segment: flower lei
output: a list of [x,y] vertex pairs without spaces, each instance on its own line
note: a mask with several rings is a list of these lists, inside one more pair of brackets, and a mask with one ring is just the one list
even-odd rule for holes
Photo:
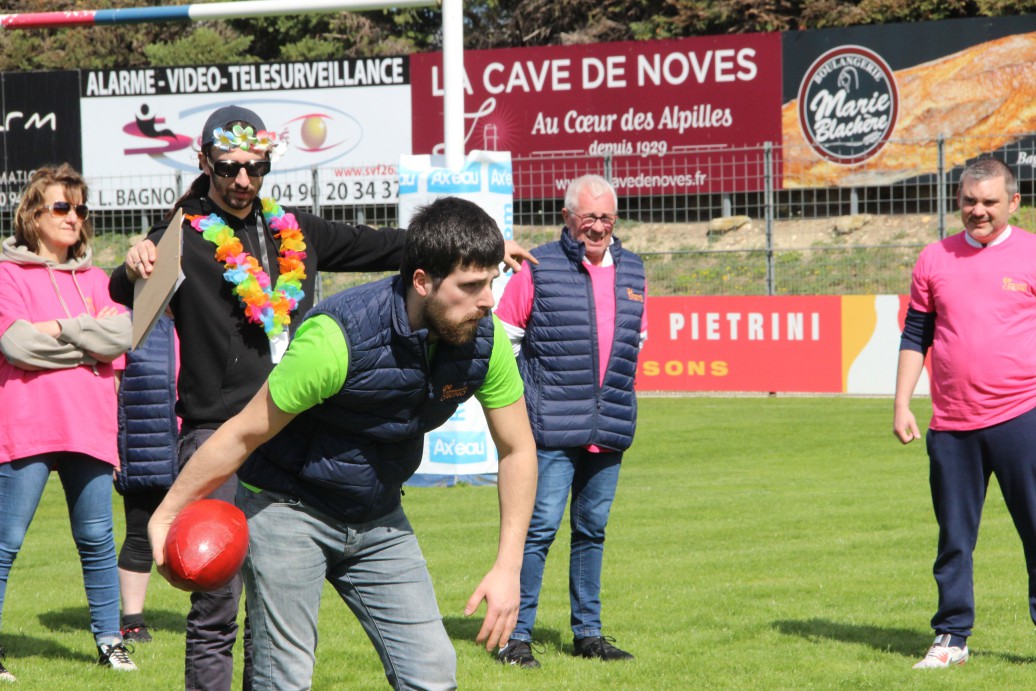
[[233,292],[238,296],[249,322],[262,325],[268,338],[272,339],[279,335],[290,322],[290,312],[294,311],[304,295],[301,285],[306,276],[303,262],[306,246],[297,221],[293,214],[285,212],[274,199],[264,198],[261,203],[264,218],[280,242],[278,262],[280,273],[275,286],[271,289],[269,276],[254,257],[244,251],[242,243],[218,214],[188,216],[191,226],[216,246],[215,258],[225,265],[224,279],[234,285]]

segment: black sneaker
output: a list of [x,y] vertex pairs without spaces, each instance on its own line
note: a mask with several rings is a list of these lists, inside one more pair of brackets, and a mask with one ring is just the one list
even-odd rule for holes
[[[16,682],[16,677],[4,667],[1,661],[0,664],[0,682]],[[4,659],[4,652],[2,647],[0,647],[0,660]]]
[[594,637],[578,638],[574,640],[575,655],[590,659],[598,659],[607,661],[622,660],[630,660],[635,659],[633,655],[612,645],[614,638],[599,636]]
[[136,643],[147,643],[152,642],[153,638],[150,634],[146,624],[142,624],[138,626],[130,626],[122,629],[121,634],[124,641],[128,641]]
[[517,639],[510,639],[507,645],[498,651],[498,658],[501,663],[526,668],[539,668],[540,664],[533,655],[531,642]]
[[137,671],[137,668],[130,657],[130,651],[122,642],[110,645],[104,644],[98,646],[99,657],[98,664],[102,666],[108,666],[117,671]]

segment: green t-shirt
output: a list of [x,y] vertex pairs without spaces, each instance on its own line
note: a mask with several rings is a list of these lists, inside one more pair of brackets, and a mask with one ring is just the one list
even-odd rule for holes
[[[281,360],[270,373],[268,383],[272,399],[280,410],[290,413],[301,413],[339,392],[345,382],[348,370],[348,350],[343,331],[333,319],[325,315],[318,315],[304,321]],[[487,409],[501,408],[514,403],[523,395],[524,390],[510,342],[502,325],[494,314],[494,341],[486,379],[473,396]]]

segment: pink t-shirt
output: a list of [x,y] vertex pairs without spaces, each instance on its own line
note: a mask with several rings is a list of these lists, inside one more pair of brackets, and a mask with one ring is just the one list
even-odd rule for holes
[[[113,363],[64,369],[31,371],[20,369],[0,355],[0,463],[45,453],[60,451],[83,453],[113,465],[118,465],[117,442],[115,367],[122,368],[122,356]],[[101,308],[115,305],[108,295],[108,277],[101,269],[91,268],[76,272],[74,278],[70,271],[50,271],[42,265],[21,265],[14,262],[0,262],[0,336],[18,319],[35,322],[69,317],[60,303],[62,298],[72,317],[85,313],[96,315]]]
[[910,306],[919,311],[936,314],[934,340],[931,350],[933,415],[931,429],[961,431],[979,429],[1009,420],[1036,407],[1036,236],[1015,227],[1003,242],[978,249],[968,243],[963,232],[924,248],[913,271]]

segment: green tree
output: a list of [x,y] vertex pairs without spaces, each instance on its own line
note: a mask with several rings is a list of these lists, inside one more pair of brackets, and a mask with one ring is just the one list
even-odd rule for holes
[[239,34],[225,25],[217,22],[211,25],[201,25],[168,42],[159,41],[144,47],[144,53],[151,65],[167,66],[256,62],[259,59],[249,52],[254,37]]
[[[434,7],[352,13],[318,13],[203,23],[199,25],[153,24],[0,31],[0,71],[22,70],[126,67],[262,61],[323,59],[405,54],[441,49],[441,13]],[[1036,12],[1036,0],[684,0],[477,0],[465,3],[465,47],[472,49],[587,43],[605,41],[658,39],[717,34],[808,29],[967,17],[1010,15]],[[146,0],[7,0],[3,10],[14,13],[150,6]],[[179,0],[157,0],[163,4],[181,4]]]

